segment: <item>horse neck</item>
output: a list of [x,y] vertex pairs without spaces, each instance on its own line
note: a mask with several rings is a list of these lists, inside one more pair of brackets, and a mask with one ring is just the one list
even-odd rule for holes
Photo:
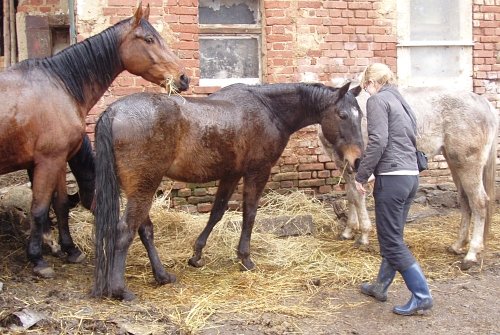
[[45,59],[42,66],[49,72],[58,78],[62,85],[66,90],[75,100],[79,106],[84,118],[90,109],[95,105],[109,87],[115,78],[124,70],[119,53],[119,45],[121,38],[121,29],[116,25],[96,35],[74,45],[64,50],[52,57]]
[[265,87],[261,92],[265,99],[262,99],[268,107],[274,119],[278,120],[279,124],[291,134],[300,129],[319,122],[318,114],[304,98],[303,89],[304,84],[276,84]]

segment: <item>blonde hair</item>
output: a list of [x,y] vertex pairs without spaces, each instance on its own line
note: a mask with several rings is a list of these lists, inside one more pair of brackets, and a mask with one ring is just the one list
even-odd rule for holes
[[386,64],[380,63],[374,63],[367,66],[363,73],[362,72],[360,83],[363,88],[367,86],[370,81],[376,82],[381,86],[388,84],[396,84],[396,79],[394,74]]

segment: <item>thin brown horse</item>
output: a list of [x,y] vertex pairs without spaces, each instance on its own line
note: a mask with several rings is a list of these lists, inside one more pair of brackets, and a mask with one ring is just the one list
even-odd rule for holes
[[85,118],[87,114],[121,72],[126,70],[158,85],[173,85],[179,91],[187,89],[188,81],[180,61],[166,45],[164,41],[148,21],[149,5],[144,12],[140,3],[134,16],[122,21],[100,33],[68,48],[50,58],[26,60],[9,68],[0,74],[0,175],[25,168],[33,173],[33,195],[31,211],[32,219],[31,233],[27,248],[28,259],[33,263],[35,273],[44,277],[53,277],[54,271],[42,257],[42,231],[48,224],[48,211],[52,200],[58,223],[60,243],[70,262],[79,262],[85,257],[72,241],[68,226],[68,200],[66,186],[66,164],[79,149],[85,134]]
[[[333,145],[337,154],[353,168],[362,154],[361,113],[355,97],[360,91],[359,86],[348,92],[349,84],[337,90],[320,84],[274,84],[258,86],[236,84],[227,87],[205,98],[182,98],[159,94],[139,93],[120,99],[108,107],[98,122],[96,132],[96,248],[94,295],[130,300],[135,296],[126,289],[124,274],[127,253],[137,231],[148,253],[156,281],[160,284],[175,282],[175,276],[167,273],[161,263],[153,242],[153,227],[149,214],[153,197],[164,175],[178,181],[201,183],[220,180],[208,223],[196,241],[193,256],[189,262],[193,267],[203,266],[202,251],[214,226],[223,216],[229,200],[239,181],[243,176],[243,225],[237,253],[243,269],[251,269],[255,267],[250,257],[250,240],[259,200],[270,175],[271,169],[282,153],[290,137],[296,131],[311,124],[320,124],[324,134]],[[125,213],[119,220],[119,203],[120,185],[127,198]]]

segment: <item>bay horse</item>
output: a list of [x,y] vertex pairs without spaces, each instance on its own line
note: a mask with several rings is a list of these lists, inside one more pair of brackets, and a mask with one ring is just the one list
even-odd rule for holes
[[33,265],[33,272],[43,277],[54,277],[54,271],[43,258],[41,250],[43,230],[48,226],[48,210],[54,195],[53,204],[58,224],[60,242],[69,262],[81,262],[85,256],[74,244],[69,231],[66,180],[66,164],[80,148],[85,134],[85,117],[119,74],[126,70],[156,84],[180,91],[187,89],[189,81],[179,60],[168,47],[160,35],[148,21],[149,5],[144,11],[140,3],[134,15],[130,18],[121,21],[98,34],[65,49],[54,56],[40,59],[29,59],[14,65],[0,74],[0,119],[0,175],[25,168],[31,172],[33,196],[31,210],[32,227],[27,247],[27,256]]
[[[291,135],[298,130],[311,124],[320,124],[339,157],[355,167],[363,149],[360,125],[361,113],[355,97],[362,90],[359,86],[349,91],[349,83],[338,90],[321,84],[292,83],[259,85],[235,84],[224,88],[207,97],[181,98],[163,94],[139,93],[122,98],[110,105],[97,122],[95,143],[96,154],[95,266],[93,295],[129,300],[135,297],[126,287],[124,275],[127,253],[137,231],[148,253],[154,277],[159,284],[174,282],[175,276],[166,272],[159,258],[153,242],[153,227],[149,214],[153,197],[164,175],[178,181],[197,183],[220,180],[208,222],[194,244],[194,256],[188,262],[195,267],[203,266],[202,251],[213,228],[225,212],[230,198],[242,177],[244,182],[243,199],[243,224],[237,252],[243,270],[253,270],[254,264],[250,257],[250,240],[259,201],[274,165],[284,150]],[[120,219],[119,203],[120,187],[127,199],[125,212]]]
[[[486,98],[471,92],[456,91],[435,87],[431,88],[412,88],[400,89],[401,93],[416,114],[418,131],[417,147],[431,158],[441,152],[445,158],[458,191],[461,214],[461,222],[456,241],[449,247],[449,251],[458,254],[466,254],[461,263],[462,270],[466,270],[478,263],[477,255],[484,249],[484,245],[494,211],[495,198],[495,182],[497,147],[497,141],[499,122],[496,110]],[[345,173],[348,205],[348,218],[346,227],[341,235],[342,239],[354,239],[356,229],[362,233],[356,244],[365,245],[369,244],[369,234],[371,230],[371,222],[366,209],[365,198],[356,191],[353,174]],[[324,148],[335,159],[335,154],[325,137],[320,135]],[[359,100],[361,107],[366,110],[366,103]],[[470,228],[472,222],[472,238],[470,238]]]

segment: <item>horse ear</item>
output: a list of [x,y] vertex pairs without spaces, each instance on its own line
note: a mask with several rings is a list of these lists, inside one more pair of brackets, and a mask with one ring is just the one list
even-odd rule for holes
[[357,86],[350,90],[348,91],[351,92],[356,98],[359,95],[362,90],[361,86],[357,85],[359,86]]
[[149,21],[150,9],[150,7],[149,2],[146,8],[142,17],[146,20]]
[[350,86],[350,82],[345,83],[342,87],[337,90],[338,94],[338,96],[337,100],[343,98],[348,91]]
[[133,26],[135,27],[139,25],[140,21],[143,16],[142,3],[142,1],[139,1],[138,6],[134,15],[134,19]]

